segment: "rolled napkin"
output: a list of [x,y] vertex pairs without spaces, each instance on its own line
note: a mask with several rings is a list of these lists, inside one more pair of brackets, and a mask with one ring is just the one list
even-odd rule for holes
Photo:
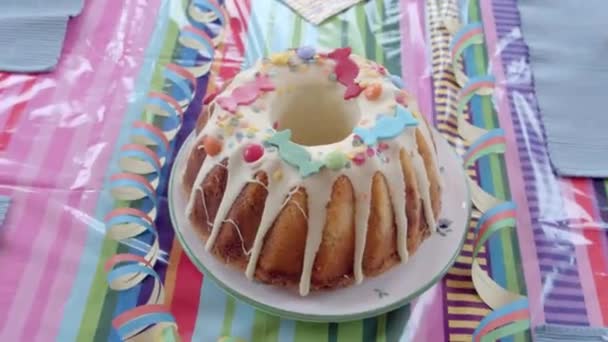
[[608,329],[604,328],[598,328],[574,326],[555,325],[551,324],[552,325],[545,325],[535,328],[534,333],[535,341],[540,342],[575,341],[580,342],[603,342],[608,341]]
[[0,195],[0,230],[1,230],[7,215],[9,207],[10,207],[10,198],[7,196]]
[[608,13],[608,0],[520,0],[518,3],[521,14],[523,35],[530,49],[530,59],[542,120],[544,124],[551,162],[557,174],[565,176],[575,176],[608,178],[608,133],[608,116],[606,112],[608,101],[606,94],[608,87],[608,30],[606,30],[606,13]]
[[84,0],[56,0],[52,1],[34,0],[22,0],[18,1],[0,1],[0,46],[4,46],[0,59],[0,70],[12,72],[39,72],[52,70],[58,63],[66,33],[69,17],[79,14],[84,4]]

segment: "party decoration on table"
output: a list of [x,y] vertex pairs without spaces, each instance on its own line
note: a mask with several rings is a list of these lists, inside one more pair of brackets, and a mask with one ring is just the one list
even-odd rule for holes
[[133,143],[155,148],[156,154],[162,165],[164,163],[168,153],[169,147],[169,141],[163,132],[158,128],[152,124],[141,121],[137,121],[133,124],[133,128],[131,134],[131,139]]
[[0,229],[1,229],[6,218],[10,204],[10,199],[8,196],[0,195]]
[[379,140],[386,139],[391,139],[396,137],[402,133],[406,127],[417,126],[418,122],[409,111],[402,106],[400,105],[395,107],[395,111],[393,116],[381,115],[377,118],[375,124],[371,128],[356,127],[353,131],[353,133],[360,137],[366,145],[375,145]]
[[180,90],[175,98],[184,110],[187,108],[196,91],[196,84],[197,82],[195,76],[186,68],[180,65],[171,63],[166,65],[164,75],[166,79],[171,81],[175,87],[176,87]]
[[[223,7],[215,0],[193,0],[188,7],[188,13],[192,22],[198,27],[206,27],[216,21],[219,21],[219,27],[226,27],[229,18]],[[220,28],[220,32],[212,40],[215,46],[221,42],[224,36],[224,32]]]
[[458,107],[459,115],[463,112],[468,102],[476,95],[483,96],[492,95],[494,88],[495,78],[491,75],[486,75],[472,78],[463,86],[459,93],[458,100]]
[[500,340],[501,338],[513,335],[530,327],[529,312],[529,304],[527,298],[521,298],[492,312],[482,320],[474,332],[472,342],[487,342]]
[[469,148],[463,157],[465,166],[470,166],[478,159],[486,155],[494,153],[505,153],[506,143],[503,129],[498,128],[488,132],[476,140]]
[[[185,22],[180,23],[181,29],[178,40],[184,48],[195,52],[196,56],[181,65],[195,77],[200,77],[205,75],[209,72],[214,59],[215,50],[215,46],[219,45],[224,39],[225,32],[224,28],[227,24],[228,17],[225,11],[216,0],[193,0],[188,7],[189,20]],[[206,32],[215,32],[214,37]]]
[[439,10],[441,11],[442,23],[446,30],[452,34],[456,33],[461,25],[460,17],[459,2],[463,4],[463,1],[455,1],[441,1],[442,8]]
[[523,298],[523,296],[511,292],[504,289],[488,276],[481,268],[476,259],[480,249],[492,235],[501,230],[516,227],[516,205],[512,202],[504,202],[484,212],[479,220],[475,230],[476,235],[474,244],[473,257],[473,265],[472,280],[475,285],[479,295],[490,307],[496,309]]
[[317,0],[284,0],[287,4],[307,20],[317,25],[321,23],[330,17],[360,2],[362,0],[335,0],[331,1]]
[[167,95],[167,94],[159,92],[151,92],[148,97],[148,100],[145,109],[146,112],[152,115],[162,117],[164,121],[161,129],[168,140],[172,140],[182,123],[182,117],[184,113],[184,109],[176,99]]
[[193,61],[191,66],[186,66],[185,68],[196,77],[202,76],[208,73],[211,67],[215,51],[214,44],[205,31],[192,26],[187,26],[182,30],[178,40],[183,46],[191,49],[197,51],[198,57],[195,61]]
[[119,158],[119,165],[123,171],[143,175],[154,174],[155,176],[159,176],[162,166],[162,164],[155,152],[146,146],[138,144],[128,144],[121,147]]
[[[491,341],[520,332],[530,327],[528,304],[527,298],[504,289],[497,283],[481,268],[477,258],[479,252],[489,238],[498,231],[516,226],[516,210],[514,202],[504,201],[487,192],[474,179],[469,179],[473,203],[481,215],[475,230],[475,240],[471,268],[472,281],[478,294],[494,311],[481,321],[473,335],[473,341]],[[456,110],[449,109],[451,115],[455,115],[458,123],[458,134],[469,146],[463,156],[465,167],[474,165],[476,161],[490,154],[503,154],[506,150],[505,132],[501,129],[487,130],[469,123],[464,116],[470,100],[476,95],[483,96],[492,95],[495,85],[495,81],[493,75],[466,75],[459,65],[461,54],[471,45],[484,43],[483,27],[481,22],[468,23],[468,2],[466,2],[460,19],[453,9],[449,9],[443,22],[449,24],[462,23],[462,27],[457,30],[455,26],[445,25],[453,36],[448,38],[451,57],[450,70],[461,89],[451,85],[448,90],[453,94],[457,94]]]
[[[175,320],[164,303],[164,291],[161,279],[153,268],[161,256],[158,233],[154,222],[157,214],[157,190],[158,182],[172,147],[172,142],[181,126],[184,113],[193,99],[197,88],[197,78],[208,74],[214,55],[215,48],[223,39],[225,25],[228,19],[223,9],[214,0],[193,0],[188,7],[190,18],[181,23],[178,42],[186,49],[194,50],[198,57],[193,62],[177,59],[163,66],[164,84],[161,91],[151,91],[145,105],[143,119],[134,123],[131,133],[131,143],[121,146],[117,162],[122,171],[110,176],[109,191],[118,204],[105,218],[107,237],[125,243],[144,237],[153,239],[144,255],[125,253],[112,256],[106,263],[109,287],[118,291],[128,290],[140,285],[145,278],[152,277],[154,284],[150,296],[146,304],[119,314],[112,323],[121,339],[136,341],[178,341],[179,337]],[[209,154],[221,147],[221,143],[215,143],[210,136],[205,146]],[[219,23],[220,30],[215,30],[216,36],[211,39],[206,26]],[[268,84],[257,79],[255,86],[266,90]],[[257,157],[254,152],[251,158]]]
[[459,85],[462,86],[468,81],[467,77],[457,63],[465,49],[474,44],[483,44],[483,31],[482,24],[478,22],[467,25],[461,28],[454,36],[450,44],[450,50],[452,58],[452,67]]

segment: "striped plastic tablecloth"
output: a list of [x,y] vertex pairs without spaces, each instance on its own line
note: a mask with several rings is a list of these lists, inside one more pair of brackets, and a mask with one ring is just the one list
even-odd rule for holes
[[[354,52],[386,65],[392,74],[403,76],[406,89],[418,98],[421,110],[461,153],[469,147],[459,132],[458,109],[462,95],[454,66],[467,75],[491,75],[494,91],[492,96],[473,96],[461,115],[469,124],[485,130],[502,128],[505,151],[480,158],[468,170],[472,180],[496,199],[513,201],[516,206],[516,229],[500,231],[486,242],[477,255],[477,261],[501,287],[528,297],[527,315],[534,327],[546,324],[601,326],[608,324],[608,294],[605,289],[608,264],[606,180],[558,179],[551,172],[534,93],[533,82],[515,0],[470,0],[463,5],[467,23],[480,23],[483,38],[463,51],[462,58],[453,63],[450,51],[454,33],[450,28],[458,14],[457,1],[375,0],[364,2],[316,27],[295,15],[283,2],[273,0],[226,0],[222,5],[227,15],[227,32],[216,51],[210,74],[192,80],[193,96],[183,118],[181,129],[168,148],[173,154],[191,130],[201,110],[204,95],[259,58],[284,48],[310,45],[325,47],[352,46]],[[0,233],[0,339],[14,341],[100,341],[121,339],[111,320],[119,314],[144,303],[150,296],[154,281],[147,281],[127,291],[116,292],[109,289],[103,264],[116,253],[142,254],[152,241],[149,236],[125,245],[106,238],[104,216],[122,203],[115,201],[108,190],[117,171],[119,151],[129,142],[135,122],[155,123],[145,109],[149,93],[179,91],[167,86],[164,72],[170,63],[187,65],[198,56],[178,41],[188,17],[188,1],[175,0],[86,1],[83,13],[69,24],[63,55],[55,72],[43,75],[0,74],[0,196],[11,197],[11,206]],[[157,194],[158,213],[155,222],[161,251],[155,268],[166,289],[165,303],[174,317],[182,340],[215,341],[226,335],[245,341],[467,341],[492,310],[478,295],[471,280],[474,228],[482,212],[475,211],[471,231],[462,254],[443,280],[407,306],[384,315],[354,322],[319,324],[292,321],[270,316],[226,295],[192,265],[173,236],[166,203],[166,182],[171,156],[161,171]],[[522,341],[531,339],[529,331],[504,340]]]

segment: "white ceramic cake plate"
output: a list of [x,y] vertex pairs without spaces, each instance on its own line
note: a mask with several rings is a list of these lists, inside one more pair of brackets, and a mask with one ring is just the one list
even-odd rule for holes
[[243,272],[226,266],[207,251],[185,215],[187,199],[181,188],[181,172],[185,167],[188,153],[195,140],[193,134],[188,138],[179,152],[171,173],[169,188],[169,202],[171,218],[175,232],[185,252],[200,271],[213,280],[229,294],[265,312],[291,319],[320,322],[335,322],[367,318],[393,310],[410,302],[440,280],[455,261],[461,250],[465,239],[470,217],[470,198],[462,162],[449,145],[439,134],[435,133],[443,184],[442,212],[439,221],[439,231],[425,241],[407,263],[398,265],[379,276],[365,279],[361,284],[329,291],[311,292],[308,296],[302,297],[294,290],[285,289],[248,280]]

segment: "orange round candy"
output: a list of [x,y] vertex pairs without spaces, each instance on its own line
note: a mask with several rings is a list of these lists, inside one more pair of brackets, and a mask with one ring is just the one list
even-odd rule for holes
[[207,154],[207,155],[212,156],[218,155],[221,152],[222,148],[222,142],[219,140],[215,138],[211,137],[206,137],[204,140],[204,147]]
[[382,88],[381,84],[377,83],[373,83],[369,85],[368,85],[365,90],[365,95],[368,100],[375,100],[379,98],[382,92]]

